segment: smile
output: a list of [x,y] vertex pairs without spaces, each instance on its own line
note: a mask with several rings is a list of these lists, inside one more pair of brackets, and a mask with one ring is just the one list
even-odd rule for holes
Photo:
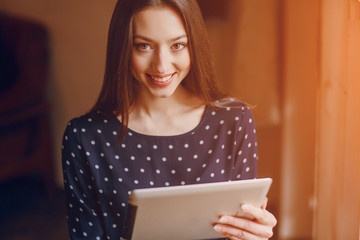
[[151,75],[147,74],[147,75],[152,82],[154,84],[159,87],[165,87],[169,85],[172,81],[176,73],[171,73],[173,74],[156,75]]
[[163,83],[164,82],[168,81],[173,75],[174,74],[170,74],[168,75],[160,77],[162,76],[155,76],[149,75],[151,79],[157,82]]

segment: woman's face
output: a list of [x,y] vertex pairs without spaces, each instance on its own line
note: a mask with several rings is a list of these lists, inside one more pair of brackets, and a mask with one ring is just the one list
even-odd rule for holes
[[136,14],[134,18],[133,31],[134,34],[132,56],[132,74],[140,83],[140,94],[149,94],[153,97],[168,97],[172,95],[189,72],[190,68],[190,55],[188,47],[188,41],[185,28],[182,20],[178,13],[170,7],[166,6],[160,7],[153,7],[145,9]]

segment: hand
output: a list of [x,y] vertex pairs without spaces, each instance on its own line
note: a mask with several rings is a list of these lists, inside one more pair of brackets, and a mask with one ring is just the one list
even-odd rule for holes
[[266,210],[267,202],[266,198],[264,202],[260,208],[248,204],[244,204],[240,207],[244,213],[252,217],[255,220],[251,220],[244,218],[238,217],[225,215],[220,217],[219,222],[214,225],[214,230],[228,238],[232,240],[262,240],[271,238],[273,234],[273,229],[277,223],[277,221],[273,214],[272,214]]

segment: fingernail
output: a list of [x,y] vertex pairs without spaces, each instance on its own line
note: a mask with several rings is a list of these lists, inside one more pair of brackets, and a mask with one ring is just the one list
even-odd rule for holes
[[225,217],[221,217],[219,220],[220,223],[226,223],[227,222],[227,218]]
[[222,228],[220,226],[216,225],[215,224],[214,229],[215,231],[220,232],[221,232]]
[[245,204],[244,203],[241,207],[242,210],[248,211],[249,209],[249,205]]

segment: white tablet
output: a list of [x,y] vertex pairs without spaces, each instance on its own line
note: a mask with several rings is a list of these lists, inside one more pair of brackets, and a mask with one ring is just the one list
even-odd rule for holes
[[140,240],[186,239],[206,239],[221,238],[224,237],[213,230],[213,224],[218,221],[220,215],[235,215],[247,217],[240,210],[240,205],[246,203],[260,207],[265,198],[272,182],[271,178],[256,179],[222,182],[156,188],[138,189],[133,191],[129,199],[129,204],[127,216],[127,225],[125,228],[125,239]]

